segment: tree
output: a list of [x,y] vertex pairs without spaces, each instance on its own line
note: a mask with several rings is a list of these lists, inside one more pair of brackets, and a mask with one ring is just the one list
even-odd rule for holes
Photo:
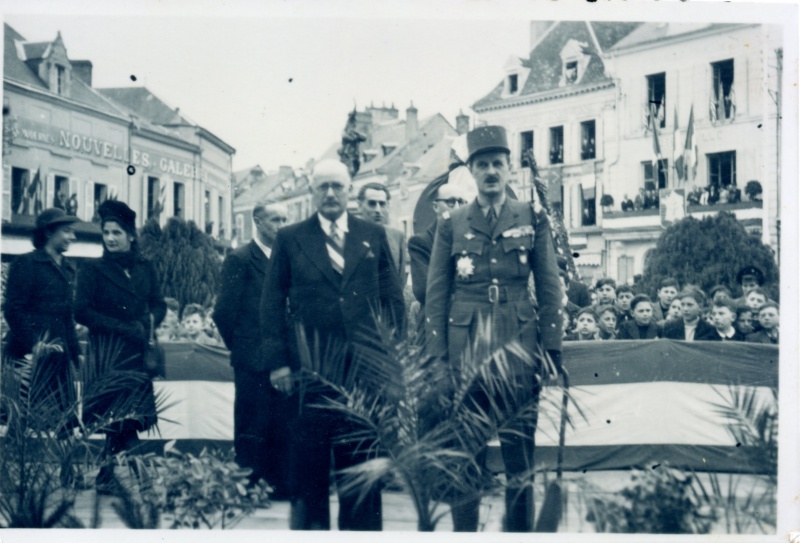
[[755,265],[764,272],[764,284],[773,298],[777,299],[779,271],[773,250],[761,242],[759,238],[748,233],[732,213],[722,211],[715,216],[709,216],[699,220],[692,217],[684,218],[665,230],[659,239],[655,248],[646,257],[642,284],[644,292],[655,293],[660,281],[667,277],[673,277],[682,285],[695,284],[705,291],[718,284],[725,285],[735,293],[740,290],[736,277],[739,270],[746,265]]
[[194,222],[172,217],[162,229],[156,220],[149,220],[140,231],[140,249],[142,254],[154,263],[161,285],[163,295],[177,299],[182,306],[191,303],[198,303],[206,307],[212,305],[221,271],[220,259],[214,248],[212,238],[199,229]]

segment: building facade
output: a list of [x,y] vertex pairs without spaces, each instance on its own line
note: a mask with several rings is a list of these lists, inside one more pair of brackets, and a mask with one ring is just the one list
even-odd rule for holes
[[59,207],[87,222],[78,227],[78,243],[72,245],[69,255],[98,257],[101,253],[96,213],[97,206],[109,197],[125,201],[137,212],[138,226],[157,213],[162,224],[171,216],[179,216],[203,226],[216,219],[219,226],[207,230],[216,235],[230,235],[232,191],[230,179],[232,147],[195,125],[193,138],[171,126],[155,122],[132,104],[123,103],[92,86],[92,62],[70,60],[60,34],[51,42],[31,43],[6,24],[4,50],[4,97],[2,229],[4,256],[31,251],[30,232],[38,212],[49,207]]
[[[542,178],[548,182],[551,201],[562,210],[580,275],[587,281],[606,275],[625,282],[642,272],[647,252],[653,248],[664,227],[657,196],[661,189],[677,189],[683,199],[706,192],[697,205],[686,205],[685,212],[698,217],[723,210],[733,211],[749,231],[760,235],[765,243],[777,248],[778,207],[777,202],[776,108],[768,96],[777,89],[776,57],[780,48],[780,29],[758,25],[588,22],[534,22],[531,26],[531,52],[529,58],[511,58],[505,65],[506,76],[492,92],[473,105],[481,124],[501,124],[509,130],[516,191],[523,198],[530,194],[530,174],[525,157],[530,148]],[[762,199],[751,200],[744,194],[748,181],[758,181],[763,190]],[[685,151],[687,132],[693,133],[691,149]],[[622,202],[629,200],[633,209],[622,210]]]

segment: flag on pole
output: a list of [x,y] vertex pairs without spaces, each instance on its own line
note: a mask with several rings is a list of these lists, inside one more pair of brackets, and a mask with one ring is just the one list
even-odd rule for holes
[[686,139],[682,155],[676,161],[676,169],[680,178],[688,181],[693,180],[696,174],[697,164],[697,147],[695,141],[693,123],[694,125],[693,114],[693,106],[692,106],[686,132]]
[[650,118],[651,122],[652,138],[653,150],[655,158],[654,159],[655,168],[659,167],[658,166],[658,162],[662,157],[661,149],[658,137],[658,129],[657,129],[659,122],[657,119],[657,112],[655,104],[651,104],[651,113]]

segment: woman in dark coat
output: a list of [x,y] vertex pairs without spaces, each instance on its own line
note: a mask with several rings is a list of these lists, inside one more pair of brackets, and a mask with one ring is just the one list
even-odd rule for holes
[[9,329],[6,347],[6,354],[14,359],[21,359],[33,352],[36,344],[46,338],[48,342],[56,342],[61,350],[52,352],[37,362],[32,380],[32,387],[40,393],[40,398],[33,398],[34,403],[49,398],[57,401],[56,409],[67,409],[74,399],[69,381],[70,365],[78,362],[79,348],[73,316],[73,304],[75,289],[75,269],[73,263],[64,259],[64,254],[75,239],[74,224],[79,221],[76,217],[67,215],[62,209],[51,208],[44,211],[37,217],[33,238],[34,251],[17,257],[9,269],[5,294],[4,313]]
[[[75,311],[76,321],[89,327],[90,339],[95,352],[112,344],[120,344],[120,351],[113,363],[114,369],[138,372],[142,377],[138,385],[129,389],[128,398],[135,402],[134,417],[114,424],[106,430],[106,454],[113,456],[138,444],[138,432],[148,430],[157,420],[152,382],[147,376],[144,366],[144,356],[149,336],[152,317],[154,327],[158,326],[165,316],[166,308],[153,265],[138,253],[135,224],[136,213],[122,202],[107,200],[98,209],[101,221],[104,250],[103,258],[86,263],[79,272]],[[109,395],[107,402],[98,402],[84,417],[105,417],[112,404],[120,401],[119,394]],[[114,470],[108,466],[98,476],[98,484],[109,482]]]

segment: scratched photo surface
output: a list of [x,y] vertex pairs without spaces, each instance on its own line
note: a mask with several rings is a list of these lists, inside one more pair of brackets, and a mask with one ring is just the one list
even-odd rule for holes
[[[384,264],[393,270],[408,345],[426,333],[425,275],[435,244],[437,214],[457,223],[457,200],[472,201],[479,192],[470,173],[468,131],[497,124],[506,130],[506,196],[545,213],[562,273],[561,310],[570,317],[560,356],[570,381],[552,378],[541,388],[533,460],[533,539],[618,541],[619,534],[671,534],[681,540],[784,541],[800,528],[798,458],[797,275],[797,7],[792,4],[601,2],[468,2],[382,7],[356,1],[256,7],[245,0],[198,7],[183,1],[122,7],[86,2],[58,9],[45,1],[4,5],[1,275],[3,349],[13,344],[18,315],[39,306],[40,315],[55,313],[59,287],[94,297],[94,311],[114,316],[148,297],[134,267],[119,267],[120,278],[88,273],[119,243],[108,230],[107,212],[126,240],[124,203],[132,212],[130,238],[149,263],[157,296],[144,304],[157,320],[129,317],[142,345],[156,336],[162,357],[152,373],[159,424],[127,435],[157,481],[147,488],[122,464],[115,477],[130,489],[128,498],[97,493],[110,452],[96,427],[88,440],[72,429],[75,449],[64,463],[41,452],[43,486],[21,484],[16,446],[6,403],[0,404],[1,474],[0,541],[38,541],[46,524],[87,529],[58,533],[65,540],[106,537],[90,529],[151,528],[144,538],[212,538],[210,530],[234,528],[252,541],[273,530],[283,541],[352,539],[336,532],[340,499],[330,474],[330,532],[288,531],[296,519],[288,498],[293,458],[315,458],[289,441],[311,427],[322,433],[326,419],[300,427],[279,375],[295,362],[264,357],[266,351],[306,360],[293,345],[297,330],[262,318],[294,311],[328,323],[333,338],[372,289],[342,289],[340,323],[324,313],[334,306],[286,292],[261,298],[269,277],[297,281],[359,280]],[[412,440],[384,429],[409,423],[419,432],[429,414],[374,419],[388,470],[380,479],[382,540],[425,528],[438,538],[458,539],[448,500],[415,478],[428,458],[410,453]],[[535,249],[516,246],[540,229],[528,224],[505,229],[497,256],[474,228],[453,242],[450,285],[481,281],[480,266],[535,268]],[[14,276],[13,265],[34,249],[43,211],[51,208],[70,230],[55,260],[76,270],[53,279]],[[507,524],[503,452],[496,435],[476,458],[492,483],[482,490],[476,528],[487,542]],[[317,212],[334,195],[350,215],[386,228],[350,226],[336,257],[335,239],[320,232],[319,253],[309,250],[302,225],[321,225]],[[707,297],[692,341],[664,332],[684,315],[678,292],[694,285]],[[86,298],[72,302],[81,366],[97,325]],[[758,306],[782,304],[780,348],[768,314],[763,327],[748,328],[739,306]],[[606,338],[605,305],[616,307],[617,339],[647,337],[655,341],[569,341],[588,335]],[[726,311],[739,341],[697,341],[716,331]],[[642,292],[653,315],[649,326],[628,303]],[[37,525],[34,502],[19,504],[24,488],[46,501]],[[270,482],[272,497],[239,469],[237,462]],[[184,492],[204,505],[166,495],[182,476]],[[353,184],[347,193],[328,186],[341,174],[332,161]],[[726,288],[732,308],[713,304],[718,284]],[[612,278],[611,301],[603,300],[603,278]],[[511,287],[502,287],[489,302],[502,304]],[[444,305],[452,324],[457,315],[449,293]],[[406,363],[423,353],[398,348]],[[527,289],[541,298],[534,271]],[[410,387],[407,374],[396,373],[398,386]],[[762,290],[752,291],[741,276],[750,276]],[[421,273],[418,245],[428,243]],[[317,185],[329,174],[323,197]]]

